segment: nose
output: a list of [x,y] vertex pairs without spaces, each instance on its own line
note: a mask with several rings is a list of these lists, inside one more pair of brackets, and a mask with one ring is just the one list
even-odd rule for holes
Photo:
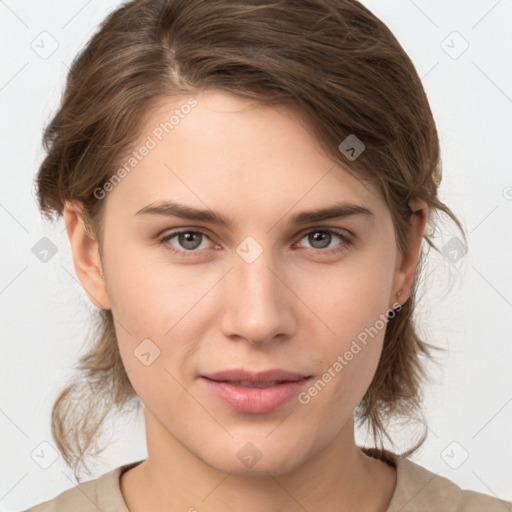
[[296,327],[297,309],[300,303],[287,286],[288,278],[276,263],[269,251],[265,251],[253,262],[249,263],[240,258],[235,259],[235,265],[233,269],[224,280],[222,292],[224,296],[221,323],[221,328],[225,336],[234,339],[244,339],[252,344],[265,344],[273,341],[286,339],[292,336]]

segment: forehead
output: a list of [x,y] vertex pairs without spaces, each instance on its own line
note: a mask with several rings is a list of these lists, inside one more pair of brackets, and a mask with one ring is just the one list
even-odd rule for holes
[[213,207],[217,210],[228,205],[246,211],[260,212],[279,209],[283,212],[301,206],[352,199],[358,199],[360,203],[374,203],[379,199],[373,191],[324,153],[297,111],[285,106],[264,105],[217,90],[209,90],[193,96],[170,98],[161,102],[149,117],[142,130],[142,135],[134,148],[134,156],[124,162],[125,175],[107,195],[108,203],[123,208],[132,215],[141,208],[154,201],[171,199],[199,207]]

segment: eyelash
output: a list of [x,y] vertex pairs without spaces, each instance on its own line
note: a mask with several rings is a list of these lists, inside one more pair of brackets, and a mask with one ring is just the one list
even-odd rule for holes
[[[317,228],[304,233],[299,239],[299,241],[308,235],[316,232],[329,233],[334,235],[341,239],[344,243],[337,246],[337,247],[329,249],[325,249],[305,248],[308,252],[311,251],[330,255],[334,255],[342,252],[348,249],[348,248],[352,243],[352,239],[348,237],[345,233],[332,228],[326,229]],[[178,235],[182,233],[189,233],[200,234],[209,239],[209,237],[207,233],[199,229],[183,229],[170,232],[159,239],[159,243],[163,245],[165,244]],[[187,251],[174,248],[170,248],[166,244],[166,248],[175,254],[187,257],[195,257],[203,250],[198,250],[196,249]]]

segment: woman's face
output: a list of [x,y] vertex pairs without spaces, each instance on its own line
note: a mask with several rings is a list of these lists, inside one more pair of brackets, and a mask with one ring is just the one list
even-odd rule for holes
[[[135,390],[145,406],[146,420],[152,425],[146,434],[185,448],[207,464],[227,472],[285,472],[301,465],[335,440],[350,437],[354,409],[367,390],[377,366],[384,337],[386,312],[398,304],[395,293],[406,285],[389,212],[383,200],[324,154],[298,117],[284,107],[263,107],[223,92],[210,90],[199,94],[184,108],[187,98],[170,100],[153,115],[137,148],[137,164],[106,194],[103,257],[107,302],[98,306],[112,309],[122,359]],[[281,369],[306,379],[294,384],[277,384],[266,389],[215,383],[204,376],[239,369],[254,373]],[[305,213],[343,205],[357,205],[368,212],[325,219],[306,217]],[[186,209],[206,212],[194,218],[183,218],[177,213]],[[165,126],[177,108],[181,114]],[[182,205],[174,209],[164,207],[166,202]],[[219,217],[230,221],[229,227],[216,221]],[[149,207],[162,207],[159,213],[152,213]],[[232,374],[228,380],[246,380]]]

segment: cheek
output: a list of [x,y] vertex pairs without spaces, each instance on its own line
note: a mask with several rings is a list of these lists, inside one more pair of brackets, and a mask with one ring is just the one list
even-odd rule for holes
[[192,313],[194,308],[208,290],[215,282],[213,275],[210,280],[206,274],[199,280],[196,264],[180,265],[166,260],[164,249],[157,247],[142,247],[125,243],[122,256],[116,248],[122,246],[121,241],[112,238],[109,250],[109,295],[111,299],[112,309],[117,319],[135,336],[163,338],[171,334],[170,330],[183,318]]
[[358,397],[363,395],[370,383],[379,360],[387,324],[386,319],[392,276],[392,260],[379,261],[371,252],[364,257],[351,259],[345,266],[341,265],[337,268],[304,280],[299,292],[303,294],[304,300],[316,314],[321,324],[319,331],[316,354],[322,363],[323,381],[328,382],[334,400],[339,401],[344,396]]
[[319,268],[312,272],[306,272],[301,268],[293,280],[296,284],[294,291],[316,316],[319,322],[324,324],[327,330],[340,341],[344,341],[355,336],[366,328],[372,327],[381,316],[387,312],[393,275],[393,261],[389,259],[382,259],[378,257],[379,252],[375,249],[355,253],[345,260],[334,266]]
[[[165,385],[168,390],[173,389],[173,376],[182,383],[192,371],[190,367],[198,342],[204,337],[200,331],[210,324],[205,318],[205,301],[201,300],[216,283],[218,276],[205,272],[199,280],[196,265],[171,265],[162,258],[148,257],[149,249],[132,248],[124,258],[117,258],[114,250],[110,261],[117,261],[118,265],[111,265],[108,273],[111,303],[120,353],[128,375],[136,392],[143,400],[149,399]],[[179,386],[173,392],[181,393]]]

